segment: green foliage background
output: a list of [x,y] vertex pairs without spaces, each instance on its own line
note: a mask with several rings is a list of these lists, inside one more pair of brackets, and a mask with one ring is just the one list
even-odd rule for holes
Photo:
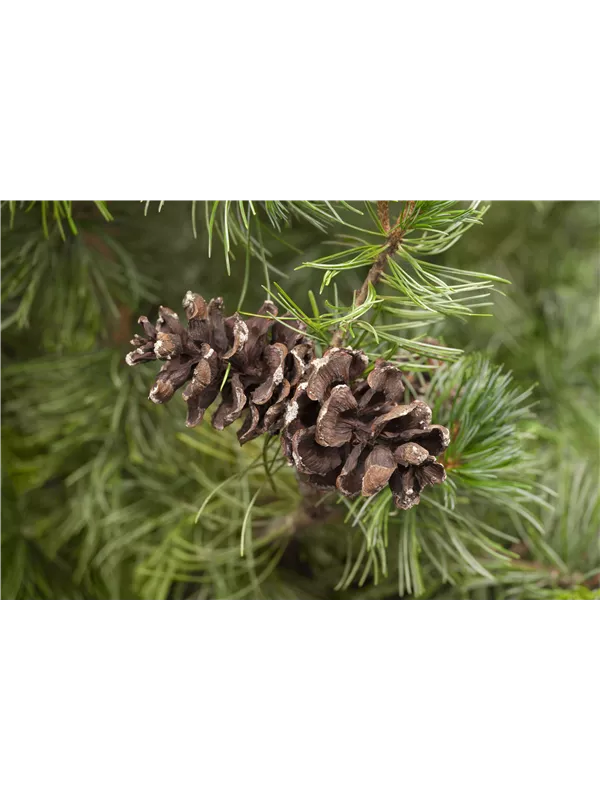
[[[2,210],[3,376],[2,597],[24,599],[392,599],[417,597],[426,599],[597,598],[600,569],[598,478],[598,341],[598,203],[493,203],[489,211],[443,254],[430,257],[441,269],[495,275],[510,281],[494,299],[493,316],[464,316],[453,299],[441,316],[430,285],[405,286],[401,272],[369,299],[356,323],[350,295],[364,280],[378,243],[363,245],[351,267],[327,272],[332,237],[352,247],[346,227],[355,212],[343,205],[292,203],[64,203],[4,204]],[[158,408],[146,400],[154,367],[126,368],[123,359],[139,313],[152,317],[159,302],[178,309],[187,289],[225,298],[227,310],[256,310],[265,296],[267,285],[284,311],[288,299],[302,307],[317,342],[326,342],[334,322],[346,320],[354,340],[374,355],[402,349],[419,370],[431,354],[448,358],[428,389],[435,420],[454,429],[448,481],[411,512],[392,513],[385,493],[372,503],[337,504],[317,523],[307,518],[295,474],[281,462],[276,438],[238,446],[235,430],[185,429],[182,398]],[[424,332],[466,356],[421,343]],[[375,231],[366,205],[357,203],[363,226]],[[402,321],[401,342],[388,320],[395,310]],[[379,300],[407,290],[410,301]]]

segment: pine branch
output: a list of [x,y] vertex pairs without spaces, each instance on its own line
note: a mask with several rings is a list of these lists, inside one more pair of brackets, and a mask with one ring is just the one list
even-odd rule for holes
[[[415,201],[410,201],[400,216],[395,227],[390,230],[389,211],[389,201],[377,201],[377,215],[383,230],[387,234],[386,245],[371,267],[360,289],[354,295],[354,307],[362,306],[367,299],[370,286],[374,286],[382,276],[388,259],[396,252],[406,232],[403,225],[414,210]],[[331,346],[336,347],[342,346],[346,332],[343,328],[339,328],[332,334]]]
[[[227,238],[232,280],[223,282],[194,238],[189,203],[149,205],[145,217],[138,204],[110,204],[116,223],[107,225],[94,206],[61,206],[57,223],[53,205],[3,205],[3,479],[2,594],[21,599],[193,599],[240,598],[275,599],[468,598],[590,599],[597,596],[600,571],[597,475],[597,204],[497,204],[481,230],[482,208],[448,203],[415,201],[415,220],[361,304],[347,303],[357,269],[362,277],[375,265],[401,211],[391,201],[385,206],[273,202],[253,204],[219,203],[212,224],[212,255]],[[150,377],[125,371],[122,361],[129,312],[152,313],[151,293],[173,305],[194,278],[228,296],[230,308],[241,295],[255,309],[268,279],[285,324],[302,315],[317,346],[327,347],[332,331],[343,328],[351,345],[377,357],[397,359],[418,396],[427,388],[436,419],[452,428],[445,487],[432,488],[415,510],[395,513],[389,495],[344,503],[330,498],[303,503],[295,476],[278,455],[277,440],[238,447],[234,426],[219,433],[206,424],[192,432],[181,427],[182,406],[156,408],[145,400]],[[477,359],[447,367],[435,362],[458,358],[460,345],[489,352],[515,372],[513,383]],[[495,271],[513,284],[496,304],[499,315],[464,326],[453,321],[485,310]],[[519,389],[537,380],[535,415]],[[194,226],[204,246],[209,233],[198,205]],[[312,278],[325,275],[321,297]],[[440,255],[452,247],[450,257],[441,264]],[[292,272],[302,257],[304,271]],[[333,252],[324,236],[337,241]]]
[[375,285],[383,274],[388,258],[396,253],[407,231],[404,226],[412,216],[416,201],[409,201],[393,229],[389,228],[389,201],[378,201],[377,205],[379,218],[384,220],[383,225],[384,229],[387,233],[387,245],[373,265],[355,298],[355,306],[363,305],[367,297],[369,285]]

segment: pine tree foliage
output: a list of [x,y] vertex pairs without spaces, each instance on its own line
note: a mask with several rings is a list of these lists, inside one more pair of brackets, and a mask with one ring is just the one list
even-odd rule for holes
[[[55,225],[64,241],[66,241],[66,232],[67,226],[72,234],[77,234],[78,230],[73,215],[73,201],[35,201],[27,202],[7,201],[7,205],[10,213],[10,224],[12,229],[17,211],[33,212],[34,216],[39,214],[44,235],[48,238],[50,228]],[[104,201],[94,201],[94,205],[106,221],[112,221],[112,217]]]
[[[224,201],[117,203],[38,202],[2,206],[3,446],[2,596],[24,599],[135,599],[585,598],[598,596],[600,566],[598,480],[598,206],[593,204],[495,204],[432,202],[332,202]],[[153,367],[127,368],[123,362],[138,314],[153,315],[159,302],[176,308],[187,289],[223,296],[229,308],[245,313],[271,296],[285,321],[301,318],[320,355],[332,341],[364,350],[370,358],[397,358],[407,377],[406,401],[424,394],[436,422],[449,428],[453,440],[444,455],[447,482],[424,493],[421,504],[408,512],[395,509],[388,489],[368,499],[308,494],[282,455],[277,436],[259,438],[239,448],[234,426],[218,432],[208,424],[186,430],[181,398],[158,408],[146,400]]]
[[500,267],[502,275],[511,281],[511,291],[495,303],[493,327],[488,320],[477,329],[478,337],[470,342],[473,348],[486,348],[494,360],[511,364],[516,378],[522,382],[535,377],[536,446],[535,456],[552,496],[551,508],[541,510],[538,528],[528,521],[513,520],[521,543],[513,548],[520,557],[508,570],[492,568],[493,582],[475,582],[470,590],[465,583],[459,596],[582,599],[598,597],[600,562],[600,503],[598,493],[599,455],[598,397],[600,392],[600,374],[597,343],[600,337],[598,254],[598,204],[586,203],[518,204],[518,214],[510,213],[511,205],[499,204],[484,252],[479,242],[465,242],[465,257],[478,259],[483,268]]

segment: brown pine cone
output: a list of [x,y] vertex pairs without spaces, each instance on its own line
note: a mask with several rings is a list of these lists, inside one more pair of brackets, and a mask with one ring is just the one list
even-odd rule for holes
[[404,405],[404,385],[401,371],[392,364],[378,360],[366,380],[357,380],[367,367],[368,359],[363,352],[342,348],[330,348],[321,359],[314,360],[307,374],[306,380],[299,384],[287,409],[282,434],[282,446],[289,463],[294,465],[303,478],[314,487],[326,491],[336,490],[349,497],[375,495],[389,483],[397,508],[408,509],[420,502],[420,492],[428,485],[440,483],[446,479],[444,467],[435,460],[448,446],[450,439],[448,430],[440,425],[431,425],[431,409],[420,399]]
[[[306,327],[299,321],[288,322],[274,321],[279,309],[267,300],[258,311],[259,316],[244,320],[237,313],[229,317],[222,317],[223,299],[216,298],[207,303],[200,295],[188,292],[183,301],[187,319],[187,328],[180,322],[177,313],[161,305],[156,325],[152,325],[146,317],[139,317],[146,336],[137,335],[131,340],[136,349],[127,355],[126,362],[130,365],[153,360],[165,361],[149,394],[149,399],[156,403],[168,402],[177,390],[187,383],[182,395],[188,405],[187,425],[193,427],[201,422],[205,412],[221,391],[222,401],[212,418],[212,425],[220,430],[234,422],[246,409],[247,417],[237,436],[242,444],[264,432],[277,433],[281,427],[289,395],[303,377],[314,354],[313,344],[302,334]],[[230,369],[225,385],[220,389],[229,364]]]

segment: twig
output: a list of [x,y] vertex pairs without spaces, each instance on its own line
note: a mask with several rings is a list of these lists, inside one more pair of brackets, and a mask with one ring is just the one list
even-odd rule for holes
[[267,529],[265,535],[271,536],[275,534],[293,537],[302,532],[311,529],[317,524],[341,523],[345,517],[338,506],[332,507],[323,502],[323,495],[300,481],[299,486],[302,502],[293,512],[284,517],[282,526],[275,523],[280,523],[282,518],[274,519]]
[[[405,225],[407,221],[413,214],[416,201],[409,201],[399,216],[395,226],[390,231],[389,212],[389,201],[377,201],[377,213],[382,226],[387,233],[387,245],[381,253],[371,267],[360,289],[355,294],[354,305],[357,307],[364,304],[368,296],[369,286],[376,284],[384,272],[387,263],[387,259],[396,253],[406,232]],[[340,347],[343,343],[346,331],[339,327],[332,335],[331,346]]]
[[395,228],[388,234],[387,245],[371,267],[360,289],[355,296],[355,306],[360,306],[367,300],[369,285],[373,285],[377,283],[384,271],[386,266],[388,257],[392,256],[397,250],[401,242],[405,232],[400,228]]
[[389,201],[377,201],[377,211],[378,217],[382,225],[384,232],[388,233],[390,229],[389,214]]
[[517,569],[537,571],[544,574],[544,585],[553,584],[565,589],[571,589],[579,585],[583,585],[592,590],[600,586],[600,572],[585,579],[583,574],[577,571],[570,573],[562,573],[555,567],[550,567],[542,562],[537,560],[528,560],[531,554],[527,545],[523,542],[517,542],[510,547],[511,552],[515,553],[519,557],[520,561],[515,562],[512,566]]
[[417,201],[408,201],[406,205],[399,216],[396,225],[403,227],[408,218],[412,216],[416,202]]
[[399,216],[395,226],[390,231],[389,218],[389,201],[377,201],[377,212],[384,228],[388,232],[387,247],[378,257],[372,266],[355,298],[355,305],[359,306],[364,303],[368,295],[369,284],[375,284],[384,272],[388,257],[392,256],[398,249],[406,232],[404,225],[413,212],[416,201],[409,201]]
[[334,332],[331,339],[330,346],[338,348],[342,346],[344,338],[345,332],[342,328],[337,328]]

